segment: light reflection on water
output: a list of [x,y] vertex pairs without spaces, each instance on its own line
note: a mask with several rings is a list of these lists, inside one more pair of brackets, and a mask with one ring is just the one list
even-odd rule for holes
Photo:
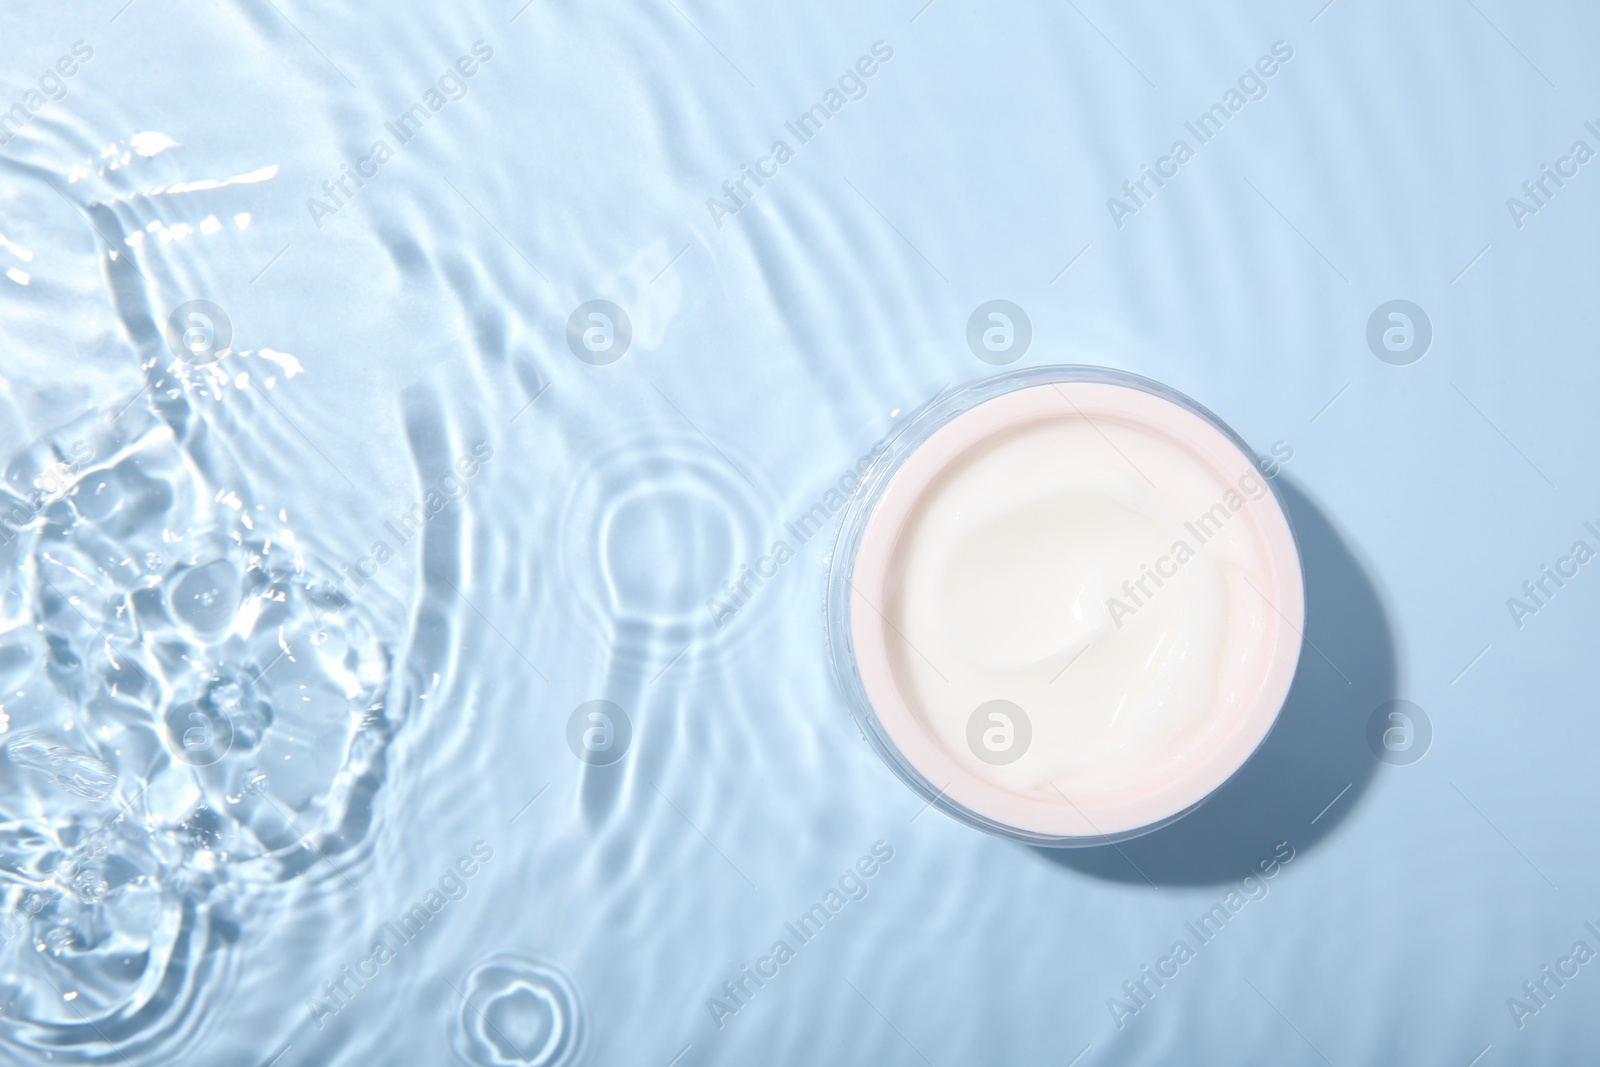
[[[1210,7],[1143,24],[1136,9],[927,5],[744,10],[700,4],[403,6],[382,12],[256,1],[173,14],[155,0],[35,14],[14,82],[30,84],[81,36],[95,53],[0,155],[0,1045],[26,1062],[265,1064],[727,1062],[919,1062],[894,1025],[938,1062],[1068,1062],[1090,1038],[1106,1063],[1102,973],[1125,973],[1129,933],[1163,922],[1170,895],[1071,869],[946,827],[880,765],[849,722],[824,662],[821,599],[826,534],[794,542],[781,568],[760,561],[893,423],[944,388],[990,373],[962,336],[975,306],[1013,299],[1033,318],[1029,361],[1109,362],[1172,382],[1266,441],[1290,423],[1307,468],[1367,438],[1322,438],[1371,383],[1357,384],[1314,429],[1303,422],[1349,381],[1370,308],[1405,281],[1440,323],[1438,360],[1502,245],[1454,289],[1449,281],[1489,238],[1464,228],[1484,194],[1455,185],[1515,130],[1531,164],[1545,88],[1473,14]],[[778,984],[720,1029],[703,1005],[879,836],[903,857]],[[1106,222],[1105,199],[1279,35],[1293,39],[1295,61],[1122,230]],[[881,37],[895,57],[732,217],[705,208]],[[612,362],[582,361],[568,346],[568,316],[596,300],[627,311],[629,348]],[[602,701],[628,717],[628,750],[614,762],[586,762],[568,746],[568,718]],[[495,54],[403,143],[387,129],[482,40]],[[497,850],[461,898],[430,906],[443,870],[481,838]],[[381,140],[396,151],[329,215],[307,209]],[[1177,1047],[1206,1009],[1150,1012],[1148,1048]],[[427,924],[391,961],[370,970],[376,938],[419,906]],[[1456,127],[1416,103],[1419,85],[1472,120]],[[1313,982],[1279,1005],[1297,1019],[1327,999]],[[1316,826],[1325,835],[1356,805],[1359,788]]]

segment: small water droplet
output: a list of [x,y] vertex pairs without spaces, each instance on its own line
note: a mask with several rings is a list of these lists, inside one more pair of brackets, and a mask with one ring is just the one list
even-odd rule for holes
[[73,880],[73,888],[81,900],[90,903],[99,902],[109,890],[109,883],[102,873],[94,868],[83,868],[78,871]]

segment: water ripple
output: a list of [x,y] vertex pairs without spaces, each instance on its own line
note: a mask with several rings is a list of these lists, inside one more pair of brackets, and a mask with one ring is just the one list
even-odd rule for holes
[[[709,603],[742,563],[759,557],[760,537],[768,523],[754,505],[755,491],[726,457],[692,435],[658,432],[617,441],[591,457],[570,479],[574,489],[560,522],[563,532],[557,571],[568,586],[564,600],[578,609],[594,613],[594,620],[615,635],[632,630],[639,640],[671,647],[668,655],[717,631],[717,619]],[[640,649],[618,649],[619,654],[638,653]]]
[[282,509],[253,501],[243,478],[221,488],[206,481],[167,423],[140,406],[110,422],[97,412],[39,442],[5,466],[5,575],[0,630],[0,731],[11,772],[0,777],[0,837],[5,973],[20,979],[2,991],[7,1039],[88,1062],[161,1044],[189,1026],[202,985],[227,963],[229,899],[299,874],[316,857],[350,850],[364,835],[373,790],[362,787],[378,767],[390,736],[391,654],[373,598],[351,601]]
[[468,977],[461,991],[464,999],[452,1033],[452,1047],[463,1062],[473,1067],[564,1067],[577,1063],[585,1050],[587,1024],[576,988],[568,977],[551,964],[503,953],[479,964]]

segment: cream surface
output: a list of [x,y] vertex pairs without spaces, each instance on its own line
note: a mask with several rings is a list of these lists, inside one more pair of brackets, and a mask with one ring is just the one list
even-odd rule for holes
[[[892,673],[912,712],[961,768],[1004,789],[1059,802],[1158,783],[1182,771],[1191,753],[1203,750],[1257,692],[1274,650],[1275,610],[1259,590],[1272,587],[1257,518],[1282,516],[1264,478],[1241,453],[1235,470],[1222,470],[1185,443],[1150,427],[1066,415],[1024,423],[989,438],[944,468],[924,487],[887,560],[884,618],[901,637],[886,644]],[[1022,709],[1025,726],[999,704],[1000,718],[977,712],[994,700]]]

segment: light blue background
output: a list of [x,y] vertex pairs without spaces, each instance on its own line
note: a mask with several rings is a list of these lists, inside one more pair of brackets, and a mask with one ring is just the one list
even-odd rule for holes
[[[151,322],[197,296],[225,307],[242,346],[292,352],[307,369],[264,407],[229,399],[217,430],[246,459],[256,499],[285,504],[333,565],[352,562],[470,440],[492,440],[497,456],[460,511],[460,600],[448,599],[439,689],[397,736],[372,836],[344,873],[253,911],[199,1007],[188,1063],[446,1063],[464,974],[506,948],[560,965],[579,989],[591,1063],[714,1064],[1562,1063],[1594,1055],[1600,967],[1588,966],[1519,1030],[1505,1002],[1600,922],[1593,649],[1600,574],[1592,564],[1519,629],[1505,602],[1600,520],[1593,339],[1600,162],[1590,163],[1520,228],[1505,203],[1600,121],[1596,11],[1581,4],[1264,3],[735,5],[692,0],[327,8],[278,0],[213,7],[121,0],[81,7],[14,3],[4,16],[6,107],[78,38],[96,54],[0,157],[0,233],[35,252],[27,287],[0,278],[5,444],[13,451],[86,409],[124,403],[141,387],[139,338],[108,292],[105,240],[72,205],[108,204],[124,229],[252,212],[250,229],[140,247]],[[983,836],[921,806],[863,744],[827,671],[820,615],[825,549],[813,541],[720,630],[704,604],[890,428],[944,387],[993,372],[965,347],[968,314],[994,297],[1022,305],[1035,331],[1022,364],[1103,363],[1160,379],[1214,410],[1260,451],[1292,446],[1283,477],[1307,549],[1311,641],[1282,729],[1228,793],[1171,829],[1116,850],[1056,856]],[[303,1001],[478,837],[498,850],[489,874],[355,1006],[318,1030]],[[705,1004],[879,839],[895,858],[795,961],[719,1030]],[[307,202],[480,38],[495,56],[352,202],[317,226]],[[880,39],[894,57],[739,213],[716,225],[707,202]],[[1294,58],[1120,230],[1105,204],[1279,40]],[[1106,1004],[1283,840],[1296,858],[1123,1029]],[[634,747],[614,768],[582,768],[563,741],[569,711],[599,697],[627,709]],[[1410,766],[1379,765],[1363,737],[1372,710],[1394,697],[1416,702],[1433,723],[1432,749]],[[634,325],[630,350],[609,367],[582,364],[566,346],[567,315],[593,297],[617,301]],[[1395,297],[1424,307],[1435,335],[1419,363],[1391,367],[1366,347],[1367,316]],[[182,146],[104,174],[101,150],[140,131],[162,131]],[[182,198],[134,195],[157,185],[242,174],[271,164],[271,180]],[[408,555],[381,582],[408,603],[440,595],[439,575]]]

